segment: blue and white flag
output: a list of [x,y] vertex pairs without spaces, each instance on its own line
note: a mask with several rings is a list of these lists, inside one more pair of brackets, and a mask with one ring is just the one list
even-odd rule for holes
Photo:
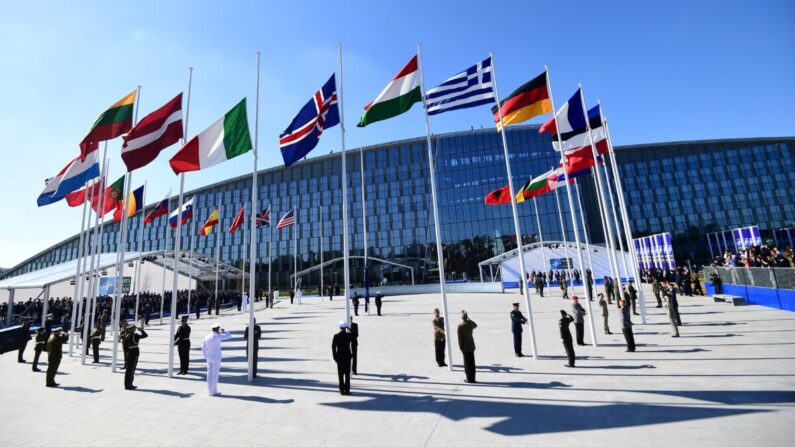
[[60,172],[53,177],[46,180],[45,188],[38,198],[37,203],[39,207],[51,204],[61,200],[69,193],[76,191],[85,186],[85,183],[99,176],[100,172],[97,156],[98,151],[94,151],[86,155],[86,159],[81,161],[79,155],[68,163]]
[[433,115],[449,111],[494,103],[495,97],[492,81],[491,56],[484,60],[446,80],[440,85],[426,92],[427,111],[429,115]]
[[290,166],[304,157],[316,147],[324,130],[339,124],[340,120],[337,102],[335,75],[333,73],[328,81],[313,96],[298,113],[279,138],[279,143],[286,168]]

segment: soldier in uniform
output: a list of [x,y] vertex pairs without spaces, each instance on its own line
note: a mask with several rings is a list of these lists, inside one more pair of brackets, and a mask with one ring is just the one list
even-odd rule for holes
[[635,352],[635,347],[634,334],[633,334],[631,318],[629,305],[626,300],[621,300],[620,303],[621,308],[622,326],[622,331],[624,335],[627,345],[626,352]]
[[629,293],[629,295],[631,302],[632,314],[635,315],[639,315],[636,311],[637,291],[632,284],[633,283],[628,283],[627,289]]
[[574,321],[574,318],[563,310],[560,310],[561,317],[559,321],[559,326],[561,338],[567,356],[568,362],[565,366],[568,367],[575,367],[575,354],[572,337],[568,326]]
[[465,383],[476,383],[476,366],[474,354],[475,346],[473,332],[477,325],[474,321],[470,320],[466,311],[462,309],[462,320],[457,329],[459,347],[463,355],[465,374],[466,376]]
[[187,324],[188,320],[188,316],[184,314],[181,318],[181,324],[175,334],[174,343],[177,347],[180,361],[180,370],[178,375],[184,375],[188,373],[189,365],[189,353],[191,344],[190,341],[191,327]]
[[560,287],[562,292],[562,298],[565,299],[569,299],[568,292],[567,277],[566,279],[565,275],[561,275],[560,283]]
[[352,370],[353,374],[358,374],[357,370],[358,348],[358,339],[359,333],[358,324],[353,322],[353,317],[351,317],[349,323],[348,330],[351,336],[352,366]]
[[126,368],[128,351],[128,345],[126,339],[127,332],[129,328],[126,320],[121,319],[119,323],[120,324],[119,333],[119,337],[122,343],[122,349],[124,362],[120,369],[123,370]]
[[28,341],[32,339],[30,335],[30,330],[31,322],[30,318],[25,318],[23,321],[23,328],[25,332],[23,342],[20,347],[18,351],[18,363],[25,363],[24,354]]
[[[261,338],[261,330],[260,326],[256,324],[256,318],[254,321],[254,329],[253,362],[253,377],[257,376],[258,355],[259,345],[259,341]],[[244,331],[243,337],[246,342],[246,355],[248,361],[249,337],[249,326]]]
[[524,316],[519,309],[519,302],[513,304],[513,309],[510,313],[511,324],[511,328],[513,335],[513,340],[515,355],[518,357],[523,357],[522,348],[522,334],[523,330],[522,325],[527,324],[528,320]]
[[352,303],[354,307],[354,312],[355,316],[359,316],[358,312],[359,306],[359,296],[358,292],[354,292],[353,298],[352,299]]
[[133,383],[135,370],[137,366],[139,355],[139,343],[141,339],[149,337],[142,326],[140,329],[140,334],[137,333],[138,328],[134,325],[130,325],[127,331],[125,338],[127,345],[127,355],[125,363],[125,377],[124,384],[126,390],[133,390],[137,388]]
[[101,323],[97,321],[94,329],[90,335],[91,346],[93,351],[93,363],[99,363],[99,348],[102,337],[103,327]]
[[377,310],[377,315],[380,316],[382,315],[381,312],[383,296],[384,296],[382,292],[378,291],[375,296],[375,303]]
[[602,311],[602,315],[605,334],[609,335],[613,334],[612,333],[609,328],[609,324],[608,317],[609,313],[608,308],[608,304],[605,300],[604,294],[600,293],[599,292],[598,297],[599,298],[598,303]]
[[47,342],[46,334],[44,328],[41,327],[37,329],[35,338],[34,357],[32,367],[32,371],[36,372],[40,371],[38,364],[40,356]]
[[48,339],[47,343],[48,361],[46,377],[46,387],[56,387],[60,385],[55,382],[55,378],[62,358],[62,345],[68,341],[68,334],[62,332],[62,328],[56,328]]
[[212,311],[215,306],[215,297],[214,295],[210,295],[208,299],[208,304],[207,309],[208,315],[212,315]]
[[572,312],[573,312],[575,321],[574,321],[576,333],[576,340],[578,345],[584,346],[584,317],[586,313],[585,309],[580,305],[578,301],[578,297],[575,295],[571,297],[573,301],[572,306]]
[[222,329],[219,323],[214,323],[211,328],[212,332],[205,337],[202,346],[202,353],[207,363],[207,380],[208,392],[210,396],[215,396],[220,395],[217,389],[222,357],[222,353],[221,342],[230,339],[232,336],[231,332],[227,332]]
[[351,334],[347,332],[348,322],[340,320],[339,325],[340,331],[334,335],[332,342],[332,356],[337,366],[340,395],[350,395],[350,380],[353,338]]
[[604,284],[605,294],[607,298],[607,303],[612,305],[612,300],[614,297],[614,291],[615,287],[613,281],[609,276],[604,276]]
[[434,318],[432,322],[434,330],[434,341],[436,361],[438,366],[441,367],[448,366],[445,361],[445,350],[446,344],[445,333],[444,318],[440,316],[440,312],[437,307],[434,311]]
[[661,294],[661,288],[659,280],[655,277],[653,277],[652,281],[652,285],[653,293],[657,302],[657,308],[662,308]]

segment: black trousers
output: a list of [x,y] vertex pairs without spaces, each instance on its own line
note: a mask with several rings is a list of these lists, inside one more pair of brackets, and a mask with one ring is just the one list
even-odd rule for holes
[[382,303],[378,302],[376,302],[377,311],[377,315],[380,316],[381,316],[381,311]]
[[476,367],[475,360],[474,351],[469,353],[463,353],[464,365],[466,380],[470,382],[476,382]]
[[658,292],[656,293],[655,294],[655,298],[657,302],[657,307],[662,307],[662,303],[660,293]]
[[352,344],[351,348],[352,352],[352,372],[356,374],[357,372],[357,368],[358,348],[358,344]]
[[98,363],[99,361],[99,352],[100,340],[96,339],[97,340],[92,340],[92,347],[94,363]]
[[606,333],[610,332],[609,325],[608,315],[603,315],[603,319],[604,329],[605,333]]
[[516,355],[522,355],[522,332],[513,332],[513,340],[514,350]]
[[566,353],[569,366],[575,366],[575,352],[573,346],[573,342],[570,336],[567,338],[562,338],[562,342]]
[[18,354],[18,362],[22,363],[23,361],[24,363],[24,352],[26,348],[28,342],[27,341],[23,343],[19,349]]
[[61,360],[61,356],[54,357],[50,356],[48,359],[48,363],[46,375],[46,384],[49,386],[55,384],[55,377],[57,373]]
[[[253,376],[255,377],[257,376],[258,354],[259,346],[255,344],[253,351]],[[248,351],[249,347],[247,342],[246,347],[246,356],[248,362]]]
[[635,298],[631,298],[631,306],[632,312],[633,314],[637,314],[636,309],[636,303],[637,299]]
[[576,336],[576,340],[578,345],[583,345],[584,343],[584,323],[575,323]]
[[38,364],[39,360],[42,350],[40,349],[35,349],[34,352],[34,357],[33,361],[32,368],[34,371],[38,369]]
[[446,362],[445,361],[445,351],[446,345],[444,340],[440,341],[434,341],[435,353],[436,361],[438,366],[444,366]]
[[178,351],[180,363],[180,373],[185,374],[188,372],[189,366],[189,356],[190,346],[191,346],[189,342],[185,343],[178,343]]
[[630,327],[626,327],[622,328],[622,331],[626,341],[627,345],[627,350],[631,352],[635,352],[635,346],[634,335],[631,326]]
[[360,301],[356,300],[352,303],[354,304],[354,308],[355,316],[358,316],[359,302]]
[[196,307],[196,319],[200,319],[200,308],[197,304]]
[[350,391],[351,365],[351,359],[349,358],[337,359],[337,367],[339,386],[340,393],[346,393]]
[[133,386],[134,376],[135,370],[137,366],[139,354],[139,349],[130,349],[127,354],[125,362],[125,377],[124,382],[126,390]]

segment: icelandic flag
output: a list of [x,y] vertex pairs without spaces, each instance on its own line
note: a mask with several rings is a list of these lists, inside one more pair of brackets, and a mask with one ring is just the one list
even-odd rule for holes
[[188,221],[192,218],[193,204],[193,198],[184,203],[180,213],[179,209],[172,212],[169,217],[169,225],[173,228],[177,228],[178,218],[181,214],[181,225],[186,225]]
[[286,168],[290,166],[304,157],[315,148],[323,131],[340,123],[336,89],[335,75],[333,73],[328,81],[313,96],[298,113],[279,138],[280,148]]
[[51,204],[61,200],[68,194],[78,190],[84,187],[86,182],[94,179],[100,175],[100,171],[97,156],[98,151],[94,151],[86,155],[86,159],[81,161],[79,156],[70,161],[61,171],[53,177],[47,180],[44,190],[37,199],[37,203],[39,207]]

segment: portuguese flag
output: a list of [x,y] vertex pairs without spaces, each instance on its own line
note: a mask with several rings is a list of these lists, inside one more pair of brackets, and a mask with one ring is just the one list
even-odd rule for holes
[[243,154],[251,150],[252,146],[247,119],[246,104],[246,99],[244,98],[221,118],[205,130],[188,141],[170,160],[170,164],[175,174],[192,171],[202,170]]
[[553,173],[552,169],[528,181],[519,191],[516,196],[516,202],[520,203],[527,199],[540,196],[551,191],[548,183],[548,179]]
[[391,118],[401,114],[409,110],[413,104],[422,101],[417,56],[414,56],[390,82],[374,101],[364,107],[365,111],[356,127],[364,127],[375,122]]
[[98,142],[109,140],[117,137],[129,131],[132,127],[133,111],[136,98],[137,90],[130,93],[112,105],[98,117],[88,134],[80,143],[81,155],[81,159],[84,160],[86,155],[98,149]]
[[201,228],[200,233],[203,236],[208,236],[216,224],[217,225],[219,222],[219,211],[216,207]]
[[92,200],[92,209],[101,216],[103,216],[119,207],[123,201],[124,185],[125,176],[123,175],[104,190],[104,197],[103,210],[99,212],[99,203],[102,198],[99,194],[95,195]]

